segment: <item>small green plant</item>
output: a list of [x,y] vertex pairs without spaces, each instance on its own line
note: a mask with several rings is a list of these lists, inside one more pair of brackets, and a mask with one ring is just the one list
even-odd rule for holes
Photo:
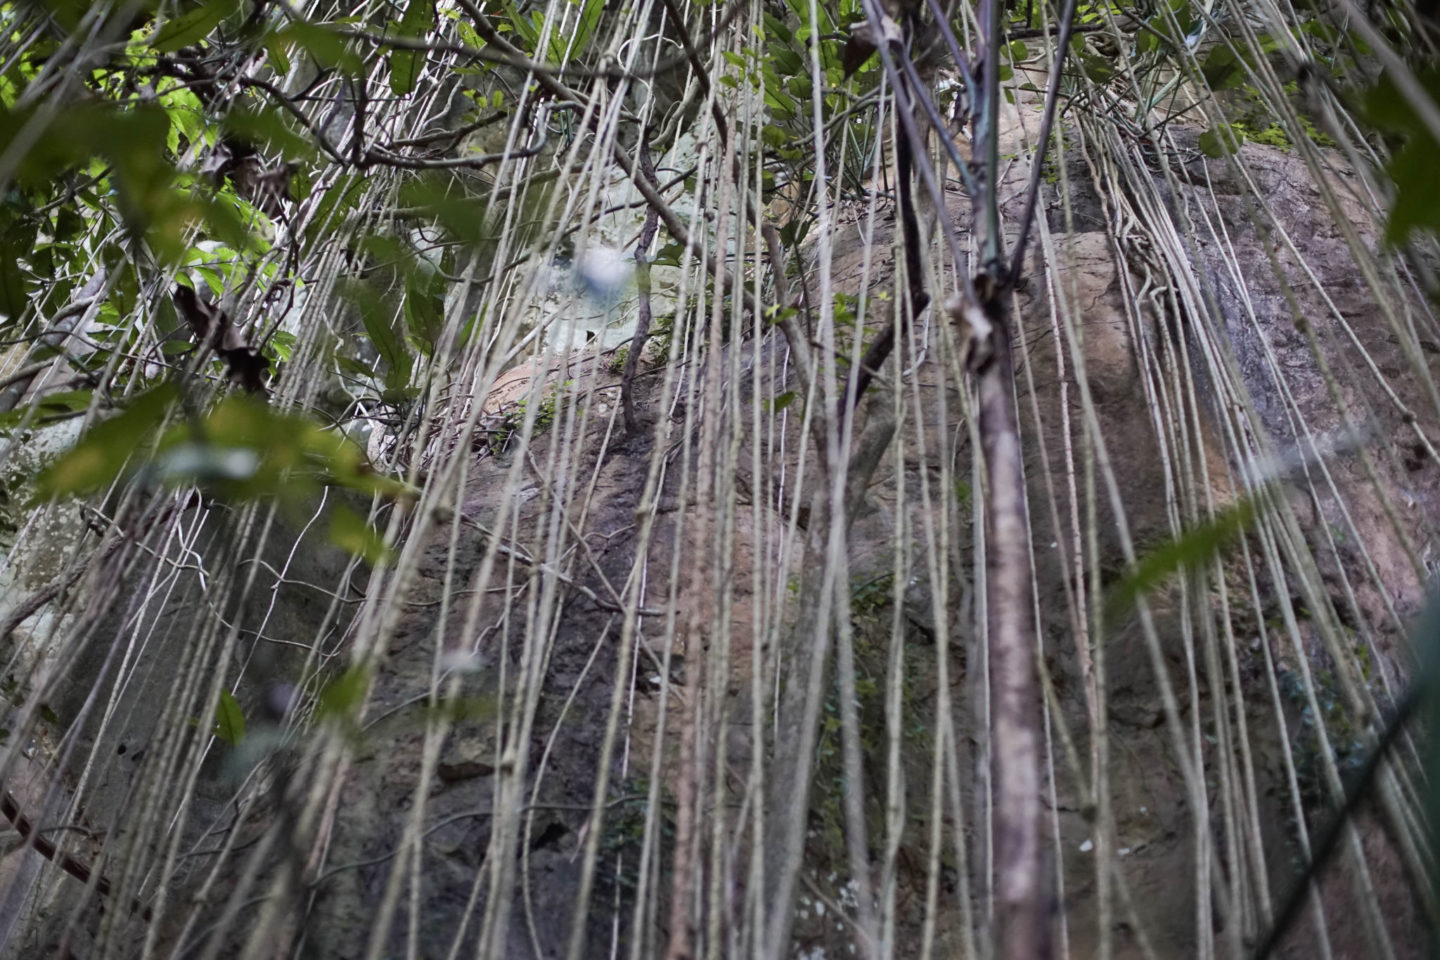
[[1047,152],[1042,168],[1042,179],[1048,185],[1054,186],[1059,183],[1060,177],[1060,171],[1058,163],[1054,160],[1054,154]]
[[1321,752],[1320,728],[1322,724],[1342,781],[1364,765],[1367,749],[1344,706],[1337,682],[1330,670],[1318,669],[1311,675],[1320,716],[1316,716],[1305,693],[1303,681],[1297,672],[1281,668],[1276,674],[1281,693],[1300,711],[1299,727],[1292,734],[1297,779],[1303,802],[1307,808],[1325,809],[1330,801]]
[[[515,437],[522,431],[529,407],[527,400],[521,399],[515,403],[511,409],[504,413],[489,445],[495,450],[506,450]],[[572,381],[567,380],[550,388],[537,403],[531,437],[538,435],[552,426],[561,407],[561,394],[571,387]]]
[[[893,661],[891,629],[895,586],[893,574],[884,574],[854,586],[851,592],[851,619],[853,624],[854,682],[855,703],[864,768],[869,771],[884,770],[889,746],[889,723],[898,723],[902,764],[923,763],[933,749],[925,697],[917,685],[933,674],[932,647],[906,645],[902,650],[903,663],[899,691],[899,713],[893,720],[889,713]],[[865,787],[845,782],[842,749],[841,693],[838,678],[833,678],[824,704],[814,757],[811,835],[833,868],[846,862],[844,797],[847,791]],[[866,815],[875,831],[883,830],[880,807],[869,803]]]
[[851,593],[851,617],[859,617],[875,613],[890,602],[894,580],[893,574],[885,574],[853,587]]
[[[618,869],[601,873],[606,882],[612,883],[624,892],[633,892],[639,881],[639,854],[643,848],[646,829],[650,781],[646,778],[630,777],[615,784],[611,807],[606,812],[600,840],[600,855],[604,862],[618,864]],[[673,824],[661,814],[658,826],[661,845],[673,844]]]
[[657,362],[663,362],[669,358],[671,351],[675,328],[675,316],[672,312],[655,316],[653,320],[649,338],[652,344],[651,355]]
[[608,371],[614,375],[622,375],[628,361],[629,353],[629,349],[628,345],[622,345],[615,349],[607,366]]

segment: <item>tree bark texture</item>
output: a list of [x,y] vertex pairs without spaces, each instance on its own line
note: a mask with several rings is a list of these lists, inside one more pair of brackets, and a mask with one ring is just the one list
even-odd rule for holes
[[996,956],[1005,960],[1030,960],[1050,956],[1049,920],[1039,837],[1039,704],[1035,674],[1035,638],[1033,584],[1028,553],[1030,534],[1008,324],[1002,293],[987,302],[993,352],[978,370],[979,416],[988,485],[987,534],[987,613],[992,751],[994,759],[994,815]]

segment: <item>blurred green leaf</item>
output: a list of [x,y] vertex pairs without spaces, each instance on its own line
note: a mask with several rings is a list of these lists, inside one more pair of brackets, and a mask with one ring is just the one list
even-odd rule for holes
[[1212,49],[1201,66],[1202,75],[1213,91],[1218,91],[1238,86],[1244,83],[1245,79],[1244,63],[1228,45],[1222,44]]
[[[1399,90],[1390,73],[1386,72],[1365,94],[1362,101],[1362,112],[1367,121],[1389,132],[1411,135],[1428,135],[1428,128],[1408,98]],[[1433,101],[1440,97],[1440,68],[1432,68],[1416,73],[1416,79]]]
[[297,130],[288,115],[278,107],[261,103],[246,103],[229,110],[221,124],[224,132],[254,146],[290,159],[308,160],[316,154],[315,145],[307,135]]
[[[261,497],[301,498],[324,486],[339,486],[389,497],[413,497],[415,490],[401,481],[375,473],[362,449],[339,430],[327,429],[308,417],[278,412],[254,396],[235,394],[226,397],[202,420],[178,424],[160,438],[157,453],[143,464],[131,464],[132,455],[144,455],[155,443],[155,433],[178,389],[167,383],[139,396],[122,413],[93,427],[66,453],[39,475],[38,498],[85,494],[101,489],[130,469],[144,469],[153,480],[173,486],[201,485],[213,495],[243,500]],[[83,409],[89,402],[88,391],[48,397],[41,407],[63,413]]]
[[310,55],[320,66],[334,68],[347,75],[358,75],[364,71],[364,62],[351,40],[324,26],[301,21],[292,21],[288,26],[274,34],[267,42],[273,51],[277,47],[282,50],[298,47]]
[[176,387],[167,383],[140,395],[121,413],[92,427],[73,448],[44,470],[38,478],[37,487],[39,499],[86,494],[106,486],[121,475],[132,455],[149,447],[156,429],[162,421],[170,404],[177,395]]
[[579,17],[573,29],[567,32],[552,31],[549,42],[548,60],[553,63],[562,63],[577,59],[584,54],[604,9],[604,0],[570,0],[573,5],[581,6]]
[[444,328],[444,307],[443,292],[434,290],[434,284],[427,284],[423,279],[415,278],[407,282],[405,302],[405,320],[412,337],[419,341],[422,349],[428,356]]
[[365,179],[356,174],[341,174],[325,190],[306,228],[307,234],[312,240],[322,234],[335,231],[342,223],[345,212],[352,208],[364,191]]
[[[397,96],[406,96],[414,90],[420,67],[423,62],[423,53],[413,50],[395,50],[390,56],[390,87]],[[398,24],[397,31],[400,36],[417,39],[423,37],[434,26],[435,5],[434,0],[408,0],[404,14]]]
[[771,413],[778,413],[782,411],[792,404],[797,398],[797,394],[793,391],[786,391],[774,397],[768,404]]
[[[403,483],[375,474],[361,448],[341,432],[324,428],[308,417],[278,412],[254,396],[236,394],[227,397],[198,425],[180,425],[165,438],[156,466],[163,480],[172,483],[202,483],[215,494],[243,500],[263,496],[301,497],[323,486],[335,485],[383,495],[402,495],[409,490]],[[197,444],[209,452],[205,457],[187,448]]]
[[1396,194],[1386,227],[1386,241],[1392,244],[1402,244],[1414,230],[1426,230],[1440,235],[1440,176],[1437,176],[1436,157],[1440,154],[1433,140],[1417,136],[1394,153],[1386,168],[1395,183]]
[[1110,615],[1115,616],[1128,610],[1140,596],[1153,590],[1174,574],[1184,569],[1198,569],[1218,555],[1228,542],[1241,533],[1256,515],[1254,500],[1246,499],[1221,512],[1213,519],[1197,526],[1152,551],[1138,561],[1133,571],[1113,589],[1109,604]]
[[316,713],[317,719],[345,723],[353,723],[370,685],[371,671],[365,667],[351,666],[328,682],[320,691]]
[[[1435,157],[1440,154],[1440,146],[1408,98],[1400,92],[1388,71],[1365,96],[1363,102],[1363,115],[1369,122],[1383,131],[1401,138],[1402,142],[1393,152],[1386,168],[1395,185],[1395,196],[1386,229],[1386,240],[1393,245],[1403,243],[1414,230],[1425,230],[1440,234],[1440,180],[1435,171]],[[1433,68],[1417,73],[1417,79],[1434,103],[1440,101],[1440,69]]]
[[385,364],[384,382],[388,388],[399,390],[407,386],[414,364],[414,360],[398,327],[399,306],[393,298],[384,295],[371,283],[363,281],[351,281],[341,286],[340,291],[358,310],[367,336]]
[[415,208],[436,222],[456,239],[468,245],[478,247],[492,244],[486,229],[486,203],[480,199],[469,195],[460,181],[450,176],[437,175],[416,178],[403,185],[400,192],[401,203]]
[[1080,68],[1087,78],[1097,85],[1102,85],[1108,82],[1115,74],[1115,69],[1113,63],[1103,56],[1086,52],[1081,54],[1078,58]]
[[1,328],[19,319],[29,304],[29,295],[25,276],[18,262],[29,254],[28,239],[33,239],[33,233],[23,233],[14,226],[4,228],[0,241],[0,314],[4,314],[4,321],[0,323]]
[[1238,125],[1222,123],[1201,133],[1198,142],[1199,149],[1208,157],[1217,158],[1235,153],[1245,139],[1243,131]]
[[503,0],[503,7],[509,22],[524,42],[520,47],[527,53],[532,55],[535,51],[535,46],[538,41],[539,33],[534,24],[526,15],[522,13],[512,0]]
[[[428,723],[463,724],[494,720],[499,713],[500,707],[495,697],[456,697],[441,700],[437,703],[426,705],[425,714]],[[487,769],[489,765],[484,765],[479,769]]]
[[[35,403],[32,424],[43,424],[55,418],[66,417],[85,410],[89,407],[92,397],[92,390],[67,391],[46,395]],[[11,430],[32,417],[29,404],[0,414],[0,430]]]
[[210,0],[197,8],[167,21],[157,32],[150,42],[159,53],[170,53],[203,39],[228,16],[238,9],[238,0]]
[[350,553],[360,557],[373,567],[390,559],[392,554],[382,535],[371,526],[358,514],[342,505],[333,509],[329,534],[331,542]]

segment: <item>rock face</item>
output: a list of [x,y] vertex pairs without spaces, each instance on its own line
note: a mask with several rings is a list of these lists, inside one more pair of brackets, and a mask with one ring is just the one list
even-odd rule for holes
[[[1084,334],[1084,370],[1116,479],[1110,502],[1100,493],[1101,569],[1122,566],[1114,507],[1120,502],[1137,544],[1163,540],[1210,511],[1263,501],[1268,518],[1228,551],[1201,594],[1167,590],[1151,598],[1160,648],[1205,775],[1210,814],[1200,832],[1162,729],[1153,658],[1131,617],[1114,624],[1107,642],[1110,807],[1129,905],[1117,899],[1114,947],[1123,954],[1139,949],[1141,928],[1159,955],[1188,955],[1209,936],[1235,952],[1289,892],[1306,847],[1296,816],[1303,809],[1312,843],[1337,801],[1321,751],[1334,750],[1340,777],[1357,768],[1369,742],[1358,717],[1387,717],[1411,672],[1406,632],[1424,599],[1435,542],[1440,463],[1414,454],[1435,435],[1434,353],[1400,347],[1407,324],[1433,330],[1434,322],[1405,275],[1371,256],[1377,231],[1373,214],[1352,195],[1361,187],[1353,175],[1328,173],[1329,199],[1296,152],[1247,144],[1235,158],[1207,159],[1195,147],[1195,131],[1174,133],[1183,163],[1083,185],[1072,200],[1074,224],[1111,224],[1109,232],[1071,233],[1056,247],[1068,260],[1057,283],[1072,284]],[[1381,799],[1321,883],[1325,920],[1297,924],[1289,948],[1303,957],[1325,938],[1336,956],[1367,955],[1385,941],[1397,956],[1422,956],[1426,948],[1396,798]],[[1094,874],[1073,873],[1096,829],[1082,817],[1061,815],[1059,825],[1071,915],[1072,948],[1085,956],[1097,941]],[[1052,472],[1063,477],[1058,395],[1054,340],[1032,329],[1035,385]],[[1046,631],[1061,701],[1076,707],[1085,672],[1068,649],[1072,626],[1055,617]],[[1196,922],[1196,890],[1176,877],[1194,877],[1197,835],[1215,844],[1211,867],[1235,887]],[[1041,612],[1064,605],[1063,572],[1037,564]],[[1037,546],[1059,537],[1032,487]],[[1059,529],[1072,528],[1061,499]]]
[[[1440,511],[1435,321],[1393,262],[1366,258],[1377,231],[1358,179],[1328,172],[1324,196],[1300,152],[1247,144],[1234,158],[1204,158],[1193,131],[1173,130],[1168,162],[1108,134],[1075,130],[1036,240],[1014,330],[1045,687],[1045,829],[1055,873],[1055,936],[1075,956],[1243,956],[1280,908],[1348,773],[1360,766],[1413,669],[1404,637],[1428,586]],[[708,351],[677,341],[674,362],[644,367],[634,389],[643,429],[629,436],[619,420],[619,366],[597,351],[543,362],[511,379],[552,385],[530,393],[531,443],[492,441],[466,463],[451,500],[410,518],[406,574],[372,580],[351,632],[378,617],[373,660],[322,696],[313,731],[273,754],[225,810],[222,770],[205,768],[195,791],[212,799],[185,835],[186,857],[151,923],[120,932],[74,879],[54,877],[46,908],[112,944],[147,935],[185,955],[422,956],[659,956],[676,926],[675,892],[732,956],[751,955],[763,887],[765,788],[754,776],[781,736],[769,710],[778,689],[802,682],[794,651],[820,628],[797,613],[825,578],[824,482],[804,413],[806,388],[778,331],[724,338],[716,314]],[[820,694],[791,956],[850,956],[868,888],[898,956],[956,955],[988,934],[989,820],[982,565],[984,500],[958,333],[934,310],[911,329],[858,412],[855,434],[893,420],[896,438],[875,467],[841,542],[855,692],[861,782],[846,769],[839,695],[827,673]],[[1295,956],[1425,955],[1415,787],[1400,766],[1386,772],[1284,948]],[[885,325],[898,301],[892,209],[847,210],[826,242],[840,307],[835,346]],[[1136,605],[1111,601],[1132,559],[1244,512],[1247,531],[1192,553]],[[132,780],[112,769],[76,794],[92,816],[114,824]],[[853,795],[867,830],[870,877],[854,876]],[[1029,169],[1012,165],[1001,188],[1016,218]],[[61,925],[30,916],[30,945],[54,947]],[[970,216],[958,195],[947,208],[962,233]],[[677,883],[675,863],[700,864],[689,888]],[[219,853],[196,845],[211,829],[228,839]]]

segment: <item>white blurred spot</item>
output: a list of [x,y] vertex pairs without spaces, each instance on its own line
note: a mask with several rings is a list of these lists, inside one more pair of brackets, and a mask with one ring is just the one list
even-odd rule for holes
[[585,250],[577,259],[577,271],[586,292],[591,298],[607,306],[617,299],[628,283],[633,272],[634,264],[619,249],[603,246],[597,246]]

